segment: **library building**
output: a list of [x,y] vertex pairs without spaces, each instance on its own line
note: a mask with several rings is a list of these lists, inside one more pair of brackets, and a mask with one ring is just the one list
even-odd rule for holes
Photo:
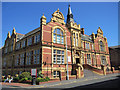
[[43,76],[47,76],[51,79],[55,79],[66,80],[67,78],[71,79],[76,78],[89,77],[88,73],[94,73],[100,75],[105,75],[111,72],[110,60],[109,55],[109,51],[108,47],[107,38],[103,36],[103,31],[99,26],[95,33],[91,33],[90,35],[86,35],[85,32],[84,28],[81,28],[80,24],[76,23],[73,17],[73,13],[72,13],[70,5],[69,4],[67,18],[66,22],[63,20],[65,20],[64,16],[60,10],[58,9],[53,13],[50,22],[45,23],[47,19],[46,18],[44,14],[40,19],[40,26],[37,28],[25,34],[21,34],[16,32],[15,28],[13,28],[12,33],[8,32],[4,45],[2,48],[2,74],[5,75],[11,75],[20,74],[23,72],[31,72],[31,69],[37,69],[38,73],[41,69]]

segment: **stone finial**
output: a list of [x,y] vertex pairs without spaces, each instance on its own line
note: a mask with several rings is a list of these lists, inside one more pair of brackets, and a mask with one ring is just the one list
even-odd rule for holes
[[16,31],[14,26],[13,29],[12,34],[16,34]]
[[47,18],[44,16],[44,12],[42,17],[40,18],[45,19]]
[[10,32],[8,32],[7,37],[10,38]]
[[44,12],[43,15],[41,18],[41,23],[40,21],[41,25],[46,25],[46,17],[44,16]]
[[57,10],[59,13],[59,8]]

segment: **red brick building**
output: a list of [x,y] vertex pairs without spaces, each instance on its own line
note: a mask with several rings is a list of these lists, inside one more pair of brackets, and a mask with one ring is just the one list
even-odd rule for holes
[[106,70],[110,70],[110,66],[109,51],[106,37],[103,36],[103,32],[101,28],[99,27],[97,31],[97,34],[92,33],[91,35],[85,35],[84,32],[84,28],[80,28],[80,24],[75,23],[71,9],[69,5],[67,19],[66,24],[64,21],[64,17],[62,13],[61,13],[59,9],[52,14],[52,17],[50,22],[46,23],[46,17],[43,15],[40,20],[40,27],[24,35],[22,34],[16,33],[16,32],[14,28],[11,37],[9,32],[3,48],[3,74],[13,74],[20,73],[24,71],[30,71],[31,68],[37,68],[38,72],[40,69],[44,75],[49,77],[55,79],[55,78],[66,79],[67,75],[67,61],[68,63],[68,68],[69,78],[79,78],[84,77],[84,72],[83,72],[85,68],[88,68],[94,72],[98,73],[99,74],[106,74]]

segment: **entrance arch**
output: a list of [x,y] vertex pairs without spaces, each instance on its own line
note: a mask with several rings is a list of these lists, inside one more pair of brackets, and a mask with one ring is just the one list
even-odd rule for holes
[[81,63],[81,58],[80,51],[76,51],[74,57],[76,69],[76,76],[77,78],[81,78],[82,77],[83,67]]

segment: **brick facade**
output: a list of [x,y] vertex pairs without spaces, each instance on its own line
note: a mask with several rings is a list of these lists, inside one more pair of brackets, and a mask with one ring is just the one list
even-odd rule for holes
[[[5,75],[10,74],[15,75],[13,74],[20,73],[25,71],[29,71],[33,68],[37,68],[37,71],[41,70],[43,75],[49,77],[52,79],[59,78],[63,80],[65,80],[67,75],[67,59],[68,61],[68,67],[69,77],[70,79],[84,77],[84,67],[85,69],[87,64],[88,65],[93,68],[95,68],[91,70],[96,71],[97,69],[101,69],[96,72],[102,70],[101,65],[110,69],[109,51],[106,37],[103,36],[103,32],[101,28],[99,27],[97,31],[97,34],[92,33],[91,35],[85,35],[84,32],[84,28],[80,28],[80,23],[78,26],[74,21],[73,16],[70,12],[68,13],[67,18],[67,22],[65,25],[63,14],[58,10],[53,13],[52,17],[50,22],[46,23],[46,17],[43,15],[40,20],[40,27],[24,35],[22,34],[16,33],[15,29],[14,27],[13,32],[11,36],[10,37],[10,33],[8,33],[5,43],[4,47],[2,48],[3,52],[2,56],[3,60],[3,74]],[[20,54],[24,54],[23,57],[25,59],[22,59],[22,55]],[[67,45],[67,54],[66,51],[66,43]],[[101,59],[101,56],[104,56],[103,59]],[[24,45],[23,41],[25,41],[25,47]],[[69,11],[70,10],[70,6],[68,10]],[[67,39],[67,44],[66,41],[66,37]],[[12,46],[12,50],[10,50],[11,48]],[[59,74],[59,76],[56,75]]]

